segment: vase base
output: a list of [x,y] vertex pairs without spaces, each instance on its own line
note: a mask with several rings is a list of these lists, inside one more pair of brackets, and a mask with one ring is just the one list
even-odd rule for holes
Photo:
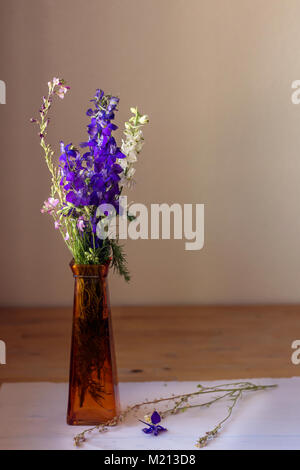
[[80,412],[76,413],[71,413],[67,415],[67,424],[73,426],[94,426],[104,424],[116,417],[118,413],[117,410],[106,410],[102,413],[100,415],[96,413],[91,410],[85,412],[80,410]]
[[107,423],[110,420],[85,420],[71,419],[67,418],[67,424],[71,426],[95,426]]

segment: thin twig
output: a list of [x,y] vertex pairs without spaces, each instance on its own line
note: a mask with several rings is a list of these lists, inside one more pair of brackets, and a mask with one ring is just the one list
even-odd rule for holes
[[[250,382],[237,382],[229,384],[222,384],[211,387],[206,387],[198,385],[199,390],[195,392],[156,399],[149,401],[145,401],[128,407],[119,415],[103,424],[94,426],[83,431],[74,437],[75,445],[78,446],[86,440],[86,435],[92,433],[93,431],[104,432],[108,431],[109,427],[115,426],[123,422],[128,415],[142,407],[170,401],[175,401],[174,407],[161,412],[162,417],[172,414],[176,414],[192,408],[210,406],[220,400],[230,398],[233,402],[228,408],[228,413],[213,429],[197,440],[196,447],[204,447],[210,439],[214,438],[228,419],[232,416],[233,409],[244,392],[265,390],[276,387],[278,385],[256,385]],[[196,404],[190,405],[189,400],[200,395],[224,392],[224,394],[220,395],[205,403]]]

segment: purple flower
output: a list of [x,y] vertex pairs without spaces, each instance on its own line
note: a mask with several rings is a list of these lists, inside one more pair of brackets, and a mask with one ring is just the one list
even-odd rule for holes
[[114,112],[120,99],[109,95],[105,95],[103,91],[98,89],[93,99],[90,101],[94,103],[94,109],[89,108],[86,114],[91,118],[90,123],[87,127],[89,137],[88,141],[81,143],[81,148],[89,147],[89,151],[81,155],[79,151],[71,144],[65,145],[61,143],[60,169],[61,173],[61,184],[66,192],[66,201],[72,204],[76,207],[87,206],[98,206],[103,203],[109,203],[116,206],[120,193],[119,183],[120,179],[119,174],[123,171],[121,167],[118,163],[118,159],[126,158],[117,145],[112,133],[117,129],[117,126],[111,122],[114,118]]
[[[71,143],[67,145],[60,143],[61,153],[59,160],[60,176],[60,183],[65,193],[67,205],[71,205],[70,209],[78,230],[86,235],[85,240],[93,240],[97,249],[102,246],[103,240],[97,237],[96,229],[99,218],[96,214],[96,208],[102,204],[112,204],[118,215],[119,207],[118,202],[121,190],[119,183],[123,170],[119,163],[125,156],[117,144],[113,134],[117,127],[113,122],[119,99],[110,95],[105,95],[101,89],[97,89],[95,95],[91,101],[94,105],[85,112],[90,120],[87,128],[88,140],[79,144],[83,151],[77,148]],[[86,206],[92,216],[89,224],[82,215]]]
[[153,435],[157,436],[160,432],[167,431],[167,429],[157,424],[161,422],[161,418],[158,412],[154,411],[149,420],[150,421],[149,423],[141,420],[138,421],[140,421],[148,426],[147,428],[143,428],[142,431],[147,434],[152,434],[153,432]]

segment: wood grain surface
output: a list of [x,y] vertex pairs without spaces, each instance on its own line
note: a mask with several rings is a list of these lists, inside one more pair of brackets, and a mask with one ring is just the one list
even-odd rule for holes
[[[300,305],[273,305],[271,306],[204,306],[116,307],[112,310],[119,381],[189,380],[204,380],[261,377],[287,377],[300,375],[300,365],[296,366],[291,363],[291,344],[293,340],[300,339]],[[0,365],[0,382],[46,381],[63,382],[68,380],[68,375],[72,314],[71,308],[1,308],[0,313],[0,338],[6,342],[7,352],[7,365]]]

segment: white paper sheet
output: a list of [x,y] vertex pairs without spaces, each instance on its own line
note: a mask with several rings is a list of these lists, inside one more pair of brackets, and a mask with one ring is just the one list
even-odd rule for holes
[[[68,426],[65,421],[66,415],[68,385],[64,383],[59,384],[49,383],[11,383],[0,386],[0,449],[74,449],[73,436],[86,428],[75,426]],[[278,388],[267,391],[251,392],[244,396],[235,409],[232,418],[227,422],[217,438],[212,441],[206,449],[300,449],[300,377],[285,379],[249,379],[256,384],[279,384]],[[190,410],[179,415],[166,418],[162,423],[169,431],[156,436],[144,434],[141,430],[143,426],[137,419],[143,419],[143,412],[131,417],[123,424],[112,429],[106,433],[93,433],[81,448],[113,450],[120,449],[167,449],[196,450],[195,443],[198,437],[211,429],[226,415],[228,403],[219,402],[211,407]],[[194,391],[198,382],[143,382],[141,383],[120,383],[120,393],[122,407],[148,399]],[[226,381],[200,382],[204,385],[218,384]]]

